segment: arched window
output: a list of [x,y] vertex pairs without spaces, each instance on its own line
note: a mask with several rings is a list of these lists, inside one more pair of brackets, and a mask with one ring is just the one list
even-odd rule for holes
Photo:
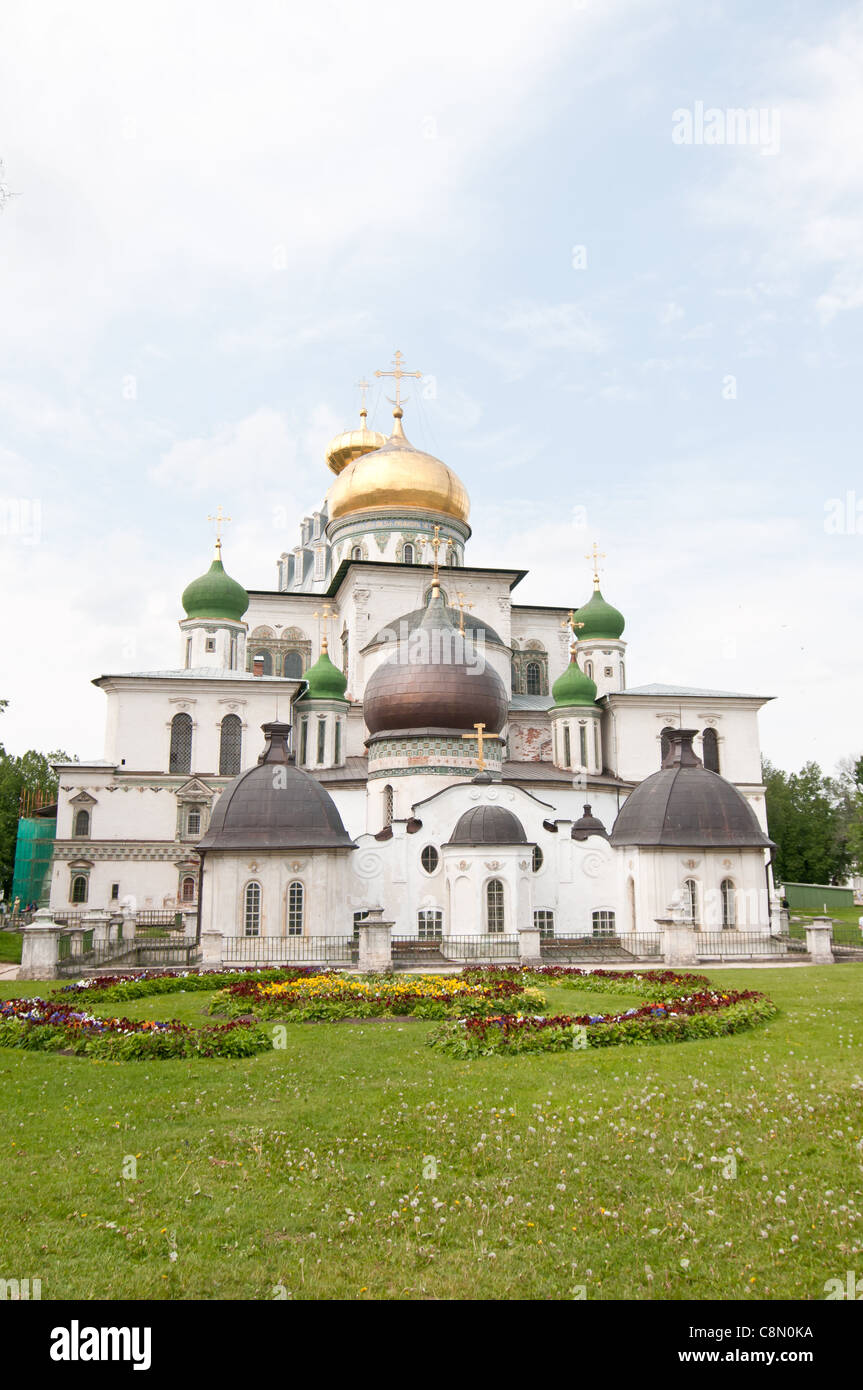
[[301,882],[296,881],[289,884],[287,903],[287,935],[301,935],[303,931],[304,919],[304,889]]
[[317,723],[316,760],[318,764],[323,764],[325,760],[326,738],[326,719],[319,717]]
[[422,868],[429,874],[435,873],[439,863],[439,853],[435,846],[431,845],[427,845],[423,849],[420,856]]
[[718,741],[716,730],[711,727],[705,729],[702,734],[703,756],[703,764],[706,769],[716,773],[720,773]]
[[405,543],[403,550],[403,562],[406,564],[414,564],[414,546],[410,543]]
[[722,928],[732,928],[736,926],[736,895],[734,883],[729,879],[724,879],[720,884],[722,920]]
[[584,666],[584,670],[586,675],[591,679],[593,679],[594,669],[592,661],[586,659]]
[[273,660],[271,652],[267,651],[259,651],[254,654],[253,665],[259,662],[262,666],[262,675],[273,675]]
[[563,726],[563,761],[566,767],[570,767],[572,759],[571,752],[571,734],[569,724]]
[[341,720],[337,718],[334,725],[334,748],[333,761],[335,765],[341,765],[341,744],[342,724]]
[[580,763],[583,768],[587,768],[588,761],[587,752],[587,742],[586,727],[583,723],[579,725],[579,741]]
[[661,730],[660,737],[660,751],[661,763],[664,763],[670,749],[670,735],[675,730],[670,726],[666,726]]
[[89,836],[90,830],[90,813],[86,810],[80,809],[75,813],[74,828],[73,834],[77,837],[85,837]]
[[354,546],[351,551],[351,559],[357,561],[361,561],[363,557],[362,554],[362,550],[361,546]]
[[614,911],[606,910],[599,910],[592,913],[592,931],[594,936],[613,936],[615,933],[615,928],[616,920]]
[[242,723],[240,717],[235,714],[229,714],[224,716],[221,722],[219,774],[223,776],[236,776],[240,774],[241,766]]
[[285,677],[295,679],[301,678],[303,673],[303,667],[302,656],[299,651],[289,651],[285,656],[283,669]]
[[451,567],[459,567],[459,557],[454,547],[448,551],[447,564]]
[[542,693],[541,687],[542,685],[540,664],[536,662],[528,662],[526,668],[526,693],[529,695],[538,695]]
[[88,895],[88,880],[86,875],[77,875],[72,879],[71,890],[71,902],[77,904],[86,903]]
[[627,904],[629,921],[628,924],[628,930],[633,933],[636,931],[636,903],[634,879],[630,876],[627,882]]
[[534,845],[532,852],[532,868],[534,873],[538,872],[542,867],[544,860],[543,853],[539,845]]
[[169,773],[191,773],[192,735],[192,719],[188,713],[183,712],[175,715],[171,723],[171,731],[169,761]]
[[519,669],[515,661],[511,661],[511,686],[513,694],[520,693]]
[[499,879],[493,879],[488,882],[486,890],[487,920],[487,931],[491,933],[504,931],[505,923],[504,896],[504,885]]
[[684,897],[683,906],[686,921],[695,924],[698,919],[698,885],[694,879],[686,879],[682,885]]
[[383,795],[384,817],[384,826],[391,826],[394,818],[394,794],[393,787],[388,783],[384,788]]
[[191,875],[187,875],[182,879],[181,894],[181,900],[185,903],[192,903],[195,898],[195,879]]
[[308,717],[304,717],[301,721],[300,728],[300,764],[305,765],[307,761],[308,751],[308,737],[309,721]]
[[420,940],[440,940],[442,936],[442,911],[438,909],[423,909],[418,912],[418,936]]
[[261,887],[258,882],[252,881],[247,884],[244,893],[244,934],[248,937],[256,937],[260,935],[261,913]]

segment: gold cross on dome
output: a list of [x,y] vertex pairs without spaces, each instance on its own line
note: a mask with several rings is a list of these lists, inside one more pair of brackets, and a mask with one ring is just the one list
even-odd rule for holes
[[375,370],[376,378],[391,377],[395,378],[396,384],[396,390],[395,399],[387,397],[400,410],[402,403],[400,392],[402,377],[421,379],[422,375],[421,371],[408,372],[403,369],[404,355],[397,350],[394,356],[394,371]]
[[474,604],[465,602],[463,593],[459,591],[457,594],[457,599],[460,615],[460,632],[463,636],[465,632],[464,623],[464,609],[472,610]]
[[598,587],[599,583],[599,560],[607,557],[606,554],[598,551],[597,543],[594,541],[592,551],[584,557],[592,561],[594,586]]
[[576,629],[584,628],[584,623],[576,620],[574,610],[570,610],[567,618],[561,620],[561,628],[570,628],[575,639],[576,637]]
[[485,734],[485,722],[477,722],[473,727],[476,733],[466,733],[461,735],[462,739],[476,739],[478,746],[478,750],[477,767],[480,772],[484,770],[485,765],[483,749],[485,740],[497,740],[497,735],[493,734]]
[[208,522],[215,523],[216,527],[216,538],[215,545],[217,554],[217,558],[220,558],[221,547],[222,543],[221,538],[221,532],[224,524],[231,522],[232,518],[223,514],[222,508],[220,504],[215,515],[211,515],[207,517]]
[[323,612],[314,612],[313,617],[321,620],[323,628],[321,643],[321,648],[323,653],[328,653],[328,643],[327,624],[332,615],[331,609],[329,601],[325,601]]

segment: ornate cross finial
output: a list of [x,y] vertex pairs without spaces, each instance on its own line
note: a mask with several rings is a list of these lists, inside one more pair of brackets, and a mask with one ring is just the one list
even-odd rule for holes
[[483,749],[484,745],[484,740],[496,740],[498,735],[485,733],[485,726],[484,722],[479,722],[472,725],[476,733],[466,733],[461,735],[462,739],[476,739],[478,746],[478,750],[477,767],[480,772],[484,771],[485,765]]
[[606,554],[598,551],[598,547],[596,541],[594,541],[592,551],[584,557],[592,561],[593,569],[593,577],[595,589],[599,587],[599,560],[607,557]]
[[460,615],[460,632],[463,637],[465,633],[464,622],[464,609],[472,610],[474,604],[465,602],[463,593],[459,591],[457,594],[457,599]]
[[367,393],[370,388],[370,384],[364,379],[356,384],[361,393],[361,404],[360,417],[364,428],[366,424],[368,412],[367,407]]
[[388,398],[395,406],[397,411],[401,410],[402,401],[400,391],[402,377],[421,379],[422,375],[421,371],[408,372],[403,369],[404,355],[397,350],[394,356],[394,371],[376,370],[375,374],[377,378],[390,377],[396,378],[396,391],[395,398]]
[[328,653],[328,643],[327,624],[332,615],[329,600],[325,601],[323,612],[314,612],[313,617],[321,620],[323,629],[321,643],[321,647],[322,653]]
[[575,611],[571,609],[567,617],[561,621],[561,628],[568,628],[572,631],[573,641],[570,648],[571,652],[574,653],[577,640],[577,629],[584,628],[584,623],[576,620],[575,615]]
[[216,525],[216,539],[215,543],[216,553],[216,558],[221,558],[221,532],[224,524],[231,522],[232,518],[223,514],[221,503],[217,508],[216,514],[208,516],[207,520]]
[[434,534],[430,544],[434,553],[432,593],[435,597],[439,591],[439,561],[438,554],[440,547],[443,543],[440,538],[440,526],[436,523],[433,528]]

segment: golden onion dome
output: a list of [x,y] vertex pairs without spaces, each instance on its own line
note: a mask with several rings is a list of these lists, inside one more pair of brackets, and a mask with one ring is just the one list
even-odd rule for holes
[[470,507],[468,492],[456,474],[440,460],[413,447],[404,434],[401,424],[402,413],[399,407],[394,411],[395,425],[392,435],[375,451],[362,454],[345,467],[328,493],[329,515],[331,519],[388,509],[442,515],[467,523]]
[[347,430],[334,437],[326,450],[326,459],[329,467],[337,476],[351,463],[366,454],[379,449],[386,443],[386,437],[381,433],[367,428],[367,413],[364,408],[361,412],[361,426],[357,429]]

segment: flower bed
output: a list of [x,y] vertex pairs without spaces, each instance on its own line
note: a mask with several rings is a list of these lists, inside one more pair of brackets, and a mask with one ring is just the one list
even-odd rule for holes
[[[428,1042],[453,1056],[467,1058],[503,1053],[558,1051],[625,1044],[667,1043],[724,1035],[747,1029],[774,1017],[778,1009],[768,997],[755,991],[723,991],[707,988],[659,1001],[650,1001],[619,1014],[598,1015],[508,1016],[461,1019],[436,1031]],[[593,975],[583,983],[593,989]]]
[[302,977],[318,973],[318,967],[289,967],[251,968],[247,966],[234,969],[168,971],[156,970],[110,976],[85,978],[65,986],[58,993],[79,995],[89,991],[102,1002],[128,1001],[152,995],[214,990],[242,979],[263,982]]
[[252,1013],[261,1018],[284,1018],[296,1022],[334,1020],[350,1017],[410,1016],[429,1019],[493,1014],[514,1014],[542,1007],[545,1001],[541,991],[519,977],[514,979],[487,978],[479,982],[460,976],[361,977],[321,971],[278,981],[244,979],[230,984],[213,998],[211,1012],[234,1016]]
[[709,981],[705,975],[686,973],[682,974],[670,969],[637,970],[607,970],[553,965],[524,968],[517,966],[496,967],[492,965],[467,969],[462,973],[467,978],[478,981],[493,979],[515,979],[539,986],[550,984],[563,988],[578,990],[588,989],[593,993],[612,993],[631,994],[636,987],[645,1000],[662,1000],[672,995],[708,989]]
[[125,1018],[104,1018],[56,997],[51,1000],[36,998],[18,998],[0,1002],[0,1046],[31,1050],[64,1051],[106,1059],[125,1060],[195,1057],[247,1057],[270,1048],[273,1041],[263,1028],[235,1022],[195,1030],[175,1020],[136,1021]]

